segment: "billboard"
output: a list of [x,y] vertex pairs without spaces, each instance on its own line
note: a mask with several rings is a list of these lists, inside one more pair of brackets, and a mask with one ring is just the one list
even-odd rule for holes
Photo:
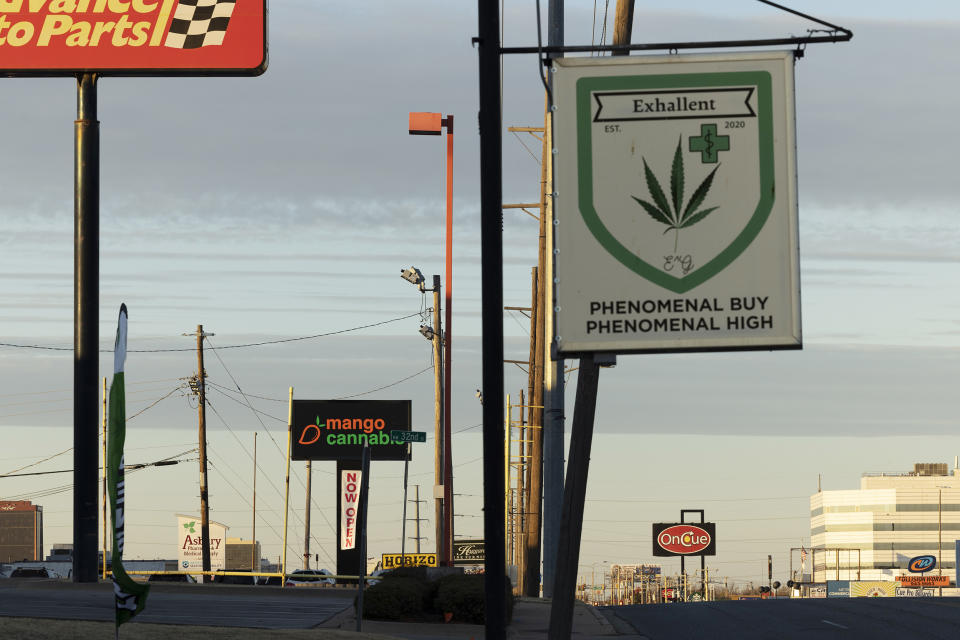
[[[177,514],[177,523],[178,571],[202,571],[202,543],[201,518]],[[222,570],[226,569],[225,555],[227,526],[208,520],[210,539],[210,550],[211,570]]]
[[950,577],[947,575],[925,575],[912,574],[897,576],[896,581],[903,587],[950,587]]
[[454,565],[472,565],[485,563],[485,551],[484,540],[480,539],[463,539],[453,541],[452,556]]
[[827,597],[830,598],[843,597],[848,598],[851,594],[851,581],[847,580],[827,580]]
[[715,523],[653,523],[653,556],[697,556],[716,555]]
[[359,516],[358,511],[360,501],[362,474],[361,470],[346,469],[341,471],[341,497],[340,504],[341,516],[339,529],[341,533],[340,538],[340,550],[356,549],[357,525]]
[[850,581],[850,597],[896,597],[897,583],[888,581]]
[[407,459],[408,445],[394,440],[391,436],[392,430],[411,431],[411,400],[294,400],[292,410],[292,460],[360,460],[364,443],[370,442],[371,460],[394,460],[401,461]]
[[433,567],[438,567],[437,556],[435,553],[406,553],[404,554],[396,553],[390,554],[382,554],[381,568],[385,570],[403,567],[412,567],[416,566]]
[[267,63],[267,0],[0,0],[0,74],[11,76],[43,76],[94,73],[102,75],[259,75],[265,71]]
[[554,59],[556,108],[555,276],[557,349],[562,357],[597,351],[615,353],[800,348],[799,261],[794,127],[793,54],[788,52]]

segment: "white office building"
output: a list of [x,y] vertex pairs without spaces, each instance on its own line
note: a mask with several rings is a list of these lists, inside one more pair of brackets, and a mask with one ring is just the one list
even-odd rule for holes
[[930,574],[941,573],[955,579],[955,541],[960,539],[960,471],[956,462],[951,472],[947,463],[917,463],[911,473],[864,473],[858,490],[821,491],[811,496],[811,549],[805,554],[806,571],[813,569],[812,581],[844,580],[891,581],[904,574],[909,559],[919,555],[935,555],[939,565]]

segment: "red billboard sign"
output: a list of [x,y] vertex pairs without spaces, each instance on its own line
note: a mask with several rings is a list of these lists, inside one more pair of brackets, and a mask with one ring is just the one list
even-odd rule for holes
[[715,534],[715,523],[683,524],[655,523],[653,527],[653,556],[695,555],[715,555],[716,551]]
[[80,73],[119,75],[257,75],[267,69],[266,0],[0,0],[0,74],[12,76],[74,75]]

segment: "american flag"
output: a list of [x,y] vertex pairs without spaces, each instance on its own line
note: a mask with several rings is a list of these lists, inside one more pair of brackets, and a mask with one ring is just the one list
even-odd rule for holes
[[170,29],[164,44],[168,48],[190,49],[223,44],[227,28],[237,0],[179,0]]

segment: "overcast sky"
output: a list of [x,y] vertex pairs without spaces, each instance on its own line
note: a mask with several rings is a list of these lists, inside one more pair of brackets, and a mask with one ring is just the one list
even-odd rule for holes
[[[429,345],[417,332],[424,300],[398,273],[413,263],[428,276],[443,271],[443,142],[438,138],[407,136],[408,111],[438,111],[456,116],[453,415],[457,537],[481,537],[480,335],[479,166],[475,7],[425,0],[337,5],[309,0],[276,0],[270,7],[270,67],[258,78],[154,79],[106,78],[98,83],[102,143],[101,230],[101,345],[111,348],[119,303],[129,305],[128,416],[172,394],[130,421],[127,461],[149,462],[196,448],[196,407],[180,386],[197,368],[190,332],[200,324],[214,334],[205,363],[212,383],[210,425],[212,518],[230,525],[230,535],[249,537],[253,431],[258,431],[258,535],[271,559],[278,556],[287,388],[301,398],[411,398],[415,428],[432,432],[433,406]],[[960,451],[955,383],[960,351],[960,234],[955,193],[956,40],[960,34],[960,10],[953,2],[803,3],[804,10],[855,32],[850,43],[810,45],[795,67],[804,351],[620,357],[617,368],[602,371],[581,564],[652,562],[649,523],[678,517],[680,508],[703,508],[718,527],[719,548],[710,570],[737,580],[760,580],[768,553],[785,579],[790,548],[809,543],[809,497],[822,473],[824,489],[856,488],[862,471],[906,471],[919,461],[951,462]],[[67,348],[72,344],[72,185],[75,82],[69,79],[0,80],[0,222],[0,343]],[[71,448],[71,352],[0,347],[0,474],[10,472]],[[755,2],[717,3],[691,0],[667,7],[637,3],[634,42],[784,37],[819,26]],[[129,478],[128,557],[174,557],[175,513],[197,512],[196,454],[183,464],[140,471]],[[528,306],[537,223],[518,210],[504,214],[505,305]],[[0,480],[0,497],[33,499],[46,509],[45,545],[72,540],[69,492],[41,495],[71,482],[67,474]],[[373,474],[371,555],[399,551],[402,464],[380,463]],[[543,125],[543,98],[535,55],[504,59],[504,125]],[[504,201],[529,203],[538,197],[539,143],[532,136],[504,133]],[[315,464],[313,549],[332,570],[333,463]],[[504,22],[506,45],[536,44],[533,3],[507,1]],[[592,37],[593,2],[567,0],[567,44],[600,42],[600,15]],[[289,559],[302,553],[303,464],[294,469]],[[526,358],[529,321],[520,314],[506,313],[507,359]],[[410,479],[430,495],[433,438],[415,450]],[[219,347],[367,327],[337,335],[270,346],[229,349]],[[21,472],[68,469],[73,456],[67,453]],[[525,373],[508,364],[507,391],[515,395],[525,384]],[[432,522],[424,522],[425,548],[433,550]],[[244,408],[238,386],[263,415]],[[576,371],[568,373],[569,417]],[[109,376],[111,356],[105,352],[100,371]]]

